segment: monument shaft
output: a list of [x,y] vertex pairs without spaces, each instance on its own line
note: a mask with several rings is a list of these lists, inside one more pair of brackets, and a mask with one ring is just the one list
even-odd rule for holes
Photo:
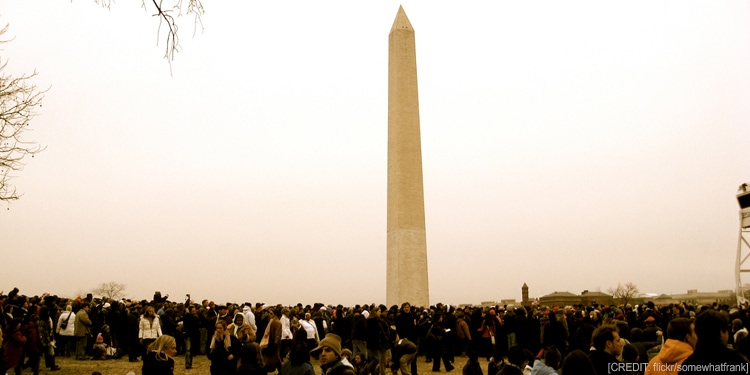
[[416,306],[429,306],[429,297],[422,167],[415,42],[414,31],[402,7],[400,7],[389,35],[388,136],[387,259],[386,301],[389,306],[408,302]]

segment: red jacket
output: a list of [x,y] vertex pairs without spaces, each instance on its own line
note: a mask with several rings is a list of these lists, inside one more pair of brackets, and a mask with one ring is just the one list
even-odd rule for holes
[[3,345],[3,352],[6,368],[10,369],[18,366],[22,363],[24,356],[23,348],[27,340],[19,329],[6,333]]
[[37,355],[41,353],[41,342],[38,329],[38,326],[36,322],[28,322],[23,328],[23,334],[26,339],[25,347],[26,351],[26,355],[31,355],[35,354]]
[[482,333],[482,338],[489,338],[493,336],[496,336],[497,332],[497,327],[502,326],[502,320],[497,316],[494,315],[489,318],[493,321],[494,325],[487,325],[485,319],[482,320],[482,323],[478,331]]

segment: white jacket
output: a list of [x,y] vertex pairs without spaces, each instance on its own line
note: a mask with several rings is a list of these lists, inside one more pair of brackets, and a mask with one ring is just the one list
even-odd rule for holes
[[255,316],[249,306],[246,305],[243,307],[244,323],[248,324],[252,327],[254,331],[257,331],[257,328],[255,320]]
[[[74,336],[75,320],[76,314],[72,312],[63,311],[58,319],[56,328],[56,332],[62,336]],[[68,322],[66,327],[63,331],[61,328],[62,323],[67,320]],[[70,317],[68,321],[69,315]]]
[[141,316],[139,326],[139,339],[155,339],[162,335],[162,331],[160,325],[160,320],[158,315],[155,315],[152,323],[147,319]]
[[291,329],[290,319],[286,316],[282,315],[280,319],[282,328],[281,331],[282,335],[281,339],[284,340],[292,340],[293,336]]

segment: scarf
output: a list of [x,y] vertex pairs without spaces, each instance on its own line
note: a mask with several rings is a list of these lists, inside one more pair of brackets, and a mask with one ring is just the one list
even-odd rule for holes
[[[225,331],[223,339],[223,345],[225,350],[228,351],[231,345],[230,336],[227,331]],[[216,345],[216,335],[213,335],[212,338],[210,345],[210,350],[212,351],[215,349]]]

